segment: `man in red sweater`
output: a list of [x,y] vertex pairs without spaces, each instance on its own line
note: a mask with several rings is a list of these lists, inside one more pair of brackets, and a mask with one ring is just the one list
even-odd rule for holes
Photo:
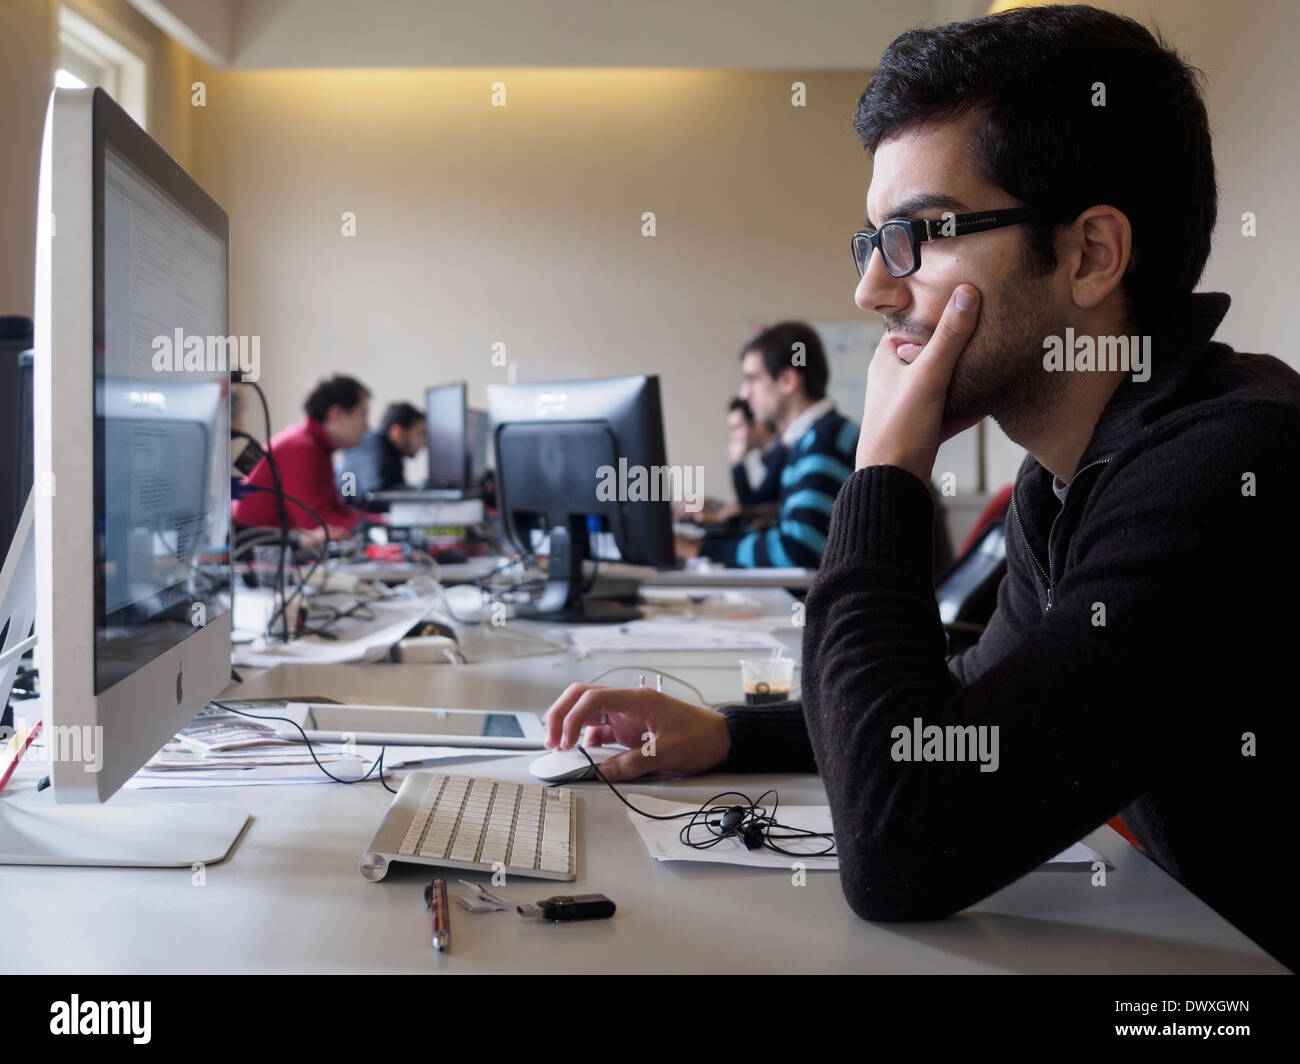
[[[336,449],[358,446],[368,429],[369,391],[354,378],[338,375],[320,381],[304,401],[305,419],[272,438],[270,451],[279,470],[289,527],[306,531],[310,538],[319,538],[321,526],[311,511],[328,525],[330,540],[347,539],[360,521],[376,518],[346,504],[337,490],[331,456]],[[260,488],[232,502],[234,522],[244,526],[279,526],[278,502],[268,461],[263,457],[243,482],[246,487]]]

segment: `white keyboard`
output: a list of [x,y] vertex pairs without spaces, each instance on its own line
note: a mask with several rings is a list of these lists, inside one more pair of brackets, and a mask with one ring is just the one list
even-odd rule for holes
[[359,865],[362,876],[374,882],[383,879],[394,861],[490,872],[503,869],[507,875],[569,881],[576,879],[576,815],[578,799],[573,790],[501,780],[430,772],[413,772],[404,779]]

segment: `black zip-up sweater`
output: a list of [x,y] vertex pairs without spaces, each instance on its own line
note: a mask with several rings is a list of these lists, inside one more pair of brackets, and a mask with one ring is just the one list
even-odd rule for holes
[[[1294,971],[1300,962],[1291,856],[1298,821],[1294,760],[1300,750],[1295,639],[1300,596],[1296,551],[1300,460],[1300,376],[1270,356],[1239,354],[1210,339],[1229,306],[1225,294],[1199,294],[1153,335],[1151,380],[1124,378],[1099,420],[1062,503],[1053,495],[1051,474],[1029,456],[1018,474],[1007,522],[1008,568],[990,624],[976,647],[948,660],[931,584],[932,501],[924,483],[898,467],[878,466],[856,471],[839,493],[820,570],[807,598],[802,703],[725,708],[733,748],[725,768],[734,771],[820,770],[835,828],[843,891],[854,912],[871,921],[940,918],[971,905],[1042,863],[1119,812],[1154,860]],[[895,726],[997,725],[999,769],[981,773],[979,762],[895,761]]]

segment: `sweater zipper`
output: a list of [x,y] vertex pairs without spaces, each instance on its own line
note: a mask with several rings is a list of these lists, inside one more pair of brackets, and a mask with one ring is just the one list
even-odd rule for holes
[[1037,569],[1044,579],[1046,591],[1046,610],[1050,611],[1054,603],[1053,596],[1052,553],[1051,548],[1053,536],[1060,517],[1064,511],[1069,491],[1082,472],[1093,467],[1108,464],[1112,459],[1104,458],[1090,463],[1080,468],[1067,486],[1058,511],[1049,527],[1048,545],[1048,567],[1044,568],[1030,545],[1016,504],[1014,490],[1011,499],[1012,508],[1022,540]]

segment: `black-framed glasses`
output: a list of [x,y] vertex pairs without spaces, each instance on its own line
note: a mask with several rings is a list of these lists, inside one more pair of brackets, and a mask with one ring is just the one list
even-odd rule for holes
[[929,241],[991,230],[1038,219],[1040,213],[1030,208],[1019,207],[955,215],[933,220],[908,220],[902,219],[886,221],[876,230],[855,233],[852,238],[852,253],[860,278],[865,274],[873,250],[878,250],[890,275],[898,279],[915,273],[921,266],[920,244]]

